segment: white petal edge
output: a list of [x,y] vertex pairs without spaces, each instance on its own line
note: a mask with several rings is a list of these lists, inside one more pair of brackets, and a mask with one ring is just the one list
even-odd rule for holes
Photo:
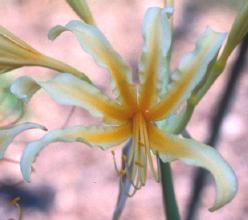
[[[188,77],[184,74],[188,72],[186,71],[194,66],[198,67],[197,68],[197,72],[193,76],[192,80],[190,84],[181,101],[186,100],[190,95],[192,91],[199,83],[202,80],[206,73],[209,65],[216,57],[225,39],[226,35],[226,33],[221,33],[213,31],[209,26],[200,36],[196,43],[195,49],[191,52],[187,54],[182,58],[176,71],[172,76],[172,80],[175,82],[171,84],[171,89],[173,89],[173,84],[177,84],[177,81],[180,81],[181,78],[186,77]],[[209,42],[211,42],[210,46]]]
[[158,104],[153,106],[150,110],[149,116],[151,120],[160,120],[167,117],[174,112],[177,107],[190,96],[193,90],[201,81],[204,77],[207,71],[208,67],[218,54],[220,48],[225,38],[226,34],[213,31],[211,28],[207,28],[205,32],[201,34],[197,42],[194,50],[188,54],[183,57],[176,71],[172,76],[172,81],[169,87],[168,93]]
[[[148,9],[144,17],[143,32],[144,43],[143,50],[139,67],[139,74],[141,78],[141,84],[144,84],[141,87],[141,92],[144,93],[149,89],[147,87],[152,85],[152,90],[156,90],[154,92],[157,98],[161,90],[164,94],[168,85],[169,75],[169,52],[171,47],[172,35],[170,28],[169,19],[168,8],[162,8],[154,7]],[[143,98],[147,99],[145,93]]]
[[[117,145],[127,140],[130,134],[131,130],[130,126],[126,125],[114,127],[111,126],[105,127],[99,127],[95,126],[93,127],[89,127],[77,126],[65,129],[60,129],[51,131],[40,139],[36,141],[29,143],[25,149],[20,162],[21,166],[21,170],[25,181],[29,182],[31,173],[32,164],[34,160],[41,151],[49,144],[55,142],[79,142],[84,143],[92,147],[99,147],[104,150],[109,148],[115,145]],[[107,138],[103,137],[105,135],[109,136]]]
[[41,129],[46,131],[47,130],[44,126],[34,123],[27,122],[25,123],[20,124],[7,128],[0,129],[0,159],[2,159],[7,148],[11,143],[15,137],[26,130],[31,129]]
[[11,92],[16,95],[19,99],[21,99],[26,102],[29,101],[34,94],[35,93],[40,89],[40,87],[32,78],[25,76],[15,79],[17,80],[13,82],[10,88]]
[[202,167],[210,171],[214,178],[216,185],[216,196],[214,204],[209,210],[214,211],[222,207],[233,199],[237,191],[238,185],[236,176],[232,168],[228,164],[225,160],[218,152],[218,151],[211,147],[200,143],[196,141],[191,139],[181,138],[175,135],[171,135],[163,133],[156,128],[150,128],[150,135],[152,148],[155,150],[160,151],[160,154],[165,154],[160,158],[166,162],[177,159],[182,161],[190,165]]
[[111,80],[111,84],[113,87],[113,91],[119,100],[120,99],[125,103],[132,103],[136,98],[133,93],[132,80],[132,74],[131,70],[128,66],[122,59],[120,55],[114,50],[109,42],[99,29],[96,26],[87,24],[81,21],[73,20],[64,26],[58,25],[50,30],[48,36],[50,40],[53,40],[59,36],[62,32],[67,31],[74,33],[80,44],[83,50],[91,55],[94,59],[98,65],[107,69],[111,73],[113,80]]
[[96,87],[94,85],[79,79],[73,75],[65,73],[57,74],[53,79],[43,82],[37,81],[29,77],[22,77],[17,79],[11,86],[11,90],[16,96],[25,100],[29,100],[36,91],[40,88],[44,89],[53,100],[62,105],[66,105],[77,106],[86,109],[91,114],[96,117],[100,117],[104,118],[105,122],[109,123],[120,124],[120,120],[122,123],[123,117],[125,118],[127,113],[124,108],[119,105],[105,95]]

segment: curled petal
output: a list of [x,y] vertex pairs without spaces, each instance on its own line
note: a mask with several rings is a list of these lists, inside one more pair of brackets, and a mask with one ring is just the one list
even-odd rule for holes
[[77,14],[84,22],[89,24],[94,25],[95,23],[86,0],[67,0],[67,2]]
[[145,15],[143,27],[144,46],[140,64],[139,68],[140,68],[141,85],[140,104],[143,108],[149,107],[157,102],[160,94],[161,89],[167,87],[169,74],[168,72],[169,66],[169,52],[171,45],[171,32],[168,18],[170,14],[169,15],[167,7],[163,9],[159,8],[149,8]]
[[112,100],[108,97],[103,94],[99,89],[88,83],[84,81],[80,80],[76,77],[66,73],[58,75],[54,78],[45,82],[38,82],[29,77],[25,77],[19,78],[12,86],[10,90],[20,98],[26,98],[31,97],[40,87],[44,89],[54,100],[60,104],[65,105],[69,105],[76,106],[84,108],[89,111],[93,115],[98,117],[102,117],[108,122],[117,122],[122,123],[128,118],[129,114],[126,109],[117,104]]
[[34,160],[40,151],[50,143],[55,142],[74,142],[74,141],[86,143],[87,145],[94,146],[99,146],[104,149],[106,149],[127,140],[131,132],[131,127],[129,123],[124,125],[115,127],[100,127],[102,128],[94,127],[86,127],[78,126],[65,129],[58,130],[54,130],[50,132],[42,138],[27,145],[22,156],[21,161],[21,169],[23,176],[26,181],[30,181],[31,167]]
[[158,129],[151,125],[150,124],[149,131],[149,136],[152,148],[157,151],[161,154],[165,154],[160,158],[167,162],[173,160],[178,159],[188,164],[202,167],[210,171],[213,176],[215,180],[216,186],[216,198],[213,207],[208,210],[214,211],[220,208],[233,199],[237,191],[237,180],[235,175],[232,169],[223,158],[215,149],[211,147],[197,142],[197,141],[190,139],[180,138],[174,135],[170,135],[163,133]]
[[37,129],[47,130],[45,127],[38,124],[32,123],[22,123],[9,128],[0,129],[0,159],[2,159],[6,150],[8,146],[13,140],[17,135],[26,130],[30,129],[39,128]]
[[29,101],[34,94],[40,89],[40,86],[31,78],[26,76],[22,76],[22,77],[17,78],[15,82],[12,84],[10,89],[12,93],[16,95],[18,98],[23,100],[27,102],[28,101]]
[[56,60],[41,53],[13,34],[6,29],[0,25],[0,73],[4,73],[11,70],[25,66],[41,66],[56,70],[60,72],[68,72],[72,74],[85,80],[89,79],[82,73],[66,64],[60,61]]
[[173,81],[167,95],[160,101],[160,103],[152,107],[146,115],[152,120],[159,120],[167,117],[185,100],[190,96],[193,89],[198,85],[205,75],[208,67],[215,58],[216,57],[225,37],[225,34],[215,32],[208,28],[200,37],[197,43],[194,51],[186,55],[181,61],[177,70],[173,75]]
[[58,36],[65,31],[70,31],[75,34],[81,46],[87,53],[91,54],[97,63],[101,66],[108,69],[112,75],[114,82],[115,86],[114,91],[118,92],[117,96],[123,103],[131,105],[135,105],[136,99],[133,87],[130,85],[131,77],[132,77],[130,68],[125,64],[118,53],[113,49],[108,41],[96,26],[86,24],[86,23],[78,21],[70,21],[67,25],[63,26],[58,25],[51,29],[49,33],[49,39],[54,39]]

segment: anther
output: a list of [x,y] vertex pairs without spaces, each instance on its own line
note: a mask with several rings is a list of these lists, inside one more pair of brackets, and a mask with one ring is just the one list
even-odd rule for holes
[[[120,168],[118,168],[115,156],[115,152],[113,151],[111,151],[111,152],[113,156],[114,165],[117,175],[121,177],[126,175],[126,171],[124,167],[124,169]],[[122,158],[125,162],[127,159],[128,158],[124,155],[123,154]]]
[[118,175],[121,177],[125,176],[126,174],[126,170],[122,169],[118,171]]
[[22,199],[19,197],[17,197],[13,199],[10,201],[10,204],[16,206],[19,212],[19,215],[18,220],[22,220],[23,218],[23,211],[21,207],[18,202]]
[[128,159],[126,155],[122,155],[122,159],[125,163]]
[[135,161],[135,164],[141,168],[144,168],[144,164],[143,164],[139,161]]

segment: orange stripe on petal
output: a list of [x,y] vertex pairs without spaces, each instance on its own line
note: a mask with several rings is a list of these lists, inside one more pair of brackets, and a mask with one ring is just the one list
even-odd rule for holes
[[104,149],[106,149],[115,145],[119,144],[124,141],[127,140],[131,133],[131,126],[128,122],[127,124],[121,126],[113,127],[86,127],[78,126],[65,129],[58,130],[54,130],[50,132],[42,138],[27,145],[22,156],[21,161],[21,169],[23,176],[26,181],[30,181],[31,167],[34,160],[40,152],[43,149],[49,144],[55,142],[82,142],[88,145],[93,146],[99,146]]
[[174,80],[168,93],[161,101],[159,104],[155,105],[151,108],[146,116],[152,120],[159,120],[167,117],[180,105],[182,101],[186,100],[190,95],[192,91],[198,84],[203,78],[207,70],[208,66],[218,53],[220,47],[224,39],[225,35],[220,33],[215,32],[208,28],[201,36],[197,42],[196,47],[194,51],[186,55],[182,60],[177,70],[173,75]]
[[152,148],[165,156],[167,161],[172,160],[178,159],[190,165],[199,166],[204,168],[210,171],[213,176],[215,180],[216,186],[216,197],[215,202],[213,206],[209,211],[214,211],[220,208],[233,199],[237,191],[237,180],[235,175],[232,169],[222,157],[215,149],[211,147],[197,142],[191,139],[179,138],[178,136],[166,134],[161,131],[154,126],[150,125],[148,129],[151,146]]
[[27,99],[33,95],[33,93],[37,91],[37,86],[42,87],[54,100],[60,104],[64,105],[68,105],[77,106],[84,108],[89,111],[93,115],[99,117],[103,117],[106,122],[119,124],[125,122],[128,117],[130,113],[123,107],[122,107],[106,96],[98,89],[92,85],[69,74],[59,74],[55,78],[45,82],[38,82],[29,77],[22,77],[17,80],[11,87],[11,91],[19,97],[23,98],[27,97]]
[[114,92],[118,89],[117,97],[121,100],[122,104],[127,104],[133,106],[136,102],[136,97],[134,89],[130,82],[132,77],[130,68],[125,64],[118,53],[113,49],[108,41],[100,31],[97,27],[78,21],[71,21],[65,26],[56,26],[50,30],[49,35],[49,39],[54,39],[64,31],[70,31],[74,33],[78,40],[81,46],[87,53],[91,54],[97,63],[101,66],[108,69],[112,75],[114,82]]

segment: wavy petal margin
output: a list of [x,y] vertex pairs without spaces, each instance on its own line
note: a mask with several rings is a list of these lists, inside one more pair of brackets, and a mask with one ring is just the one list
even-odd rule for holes
[[41,86],[57,103],[64,105],[69,105],[81,107],[87,110],[94,116],[99,117],[103,117],[106,122],[112,123],[116,123],[120,124],[127,120],[129,115],[127,110],[116,103],[108,97],[102,93],[99,89],[93,86],[93,85],[81,80],[76,77],[65,73],[57,75],[55,78],[44,82],[39,82],[29,77],[23,77],[19,78],[15,81],[11,87],[11,90],[17,97],[26,99],[27,101]]
[[160,158],[167,161],[178,159],[190,165],[202,167],[210,171],[213,176],[215,180],[216,186],[216,197],[214,205],[208,210],[214,211],[222,207],[233,199],[237,191],[237,179],[235,174],[231,167],[227,163],[223,158],[215,149],[211,147],[197,142],[191,139],[180,138],[174,135],[170,135],[163,133],[158,129],[151,125],[148,130],[149,130],[149,136],[152,148],[157,151],[161,154],[165,154]]
[[168,18],[171,14],[169,13],[167,8],[162,9],[162,8],[155,7],[153,8],[149,8],[145,15],[143,27],[143,32],[144,44],[143,51],[139,68],[139,74],[141,78],[140,99],[140,104],[143,108],[147,108],[152,105],[157,103],[162,88],[166,88],[168,84],[169,74],[169,53],[171,46],[171,41],[172,35]]
[[9,128],[0,129],[0,158],[1,160],[4,156],[4,154],[8,146],[13,140],[17,135],[26,130],[31,129],[41,129],[45,131],[47,130],[44,126],[34,123],[26,122],[28,123],[24,123],[13,126]]
[[135,105],[136,101],[136,97],[134,92],[134,88],[132,87],[131,83],[132,76],[130,68],[126,65],[117,52],[113,49],[108,41],[98,28],[92,25],[89,25],[83,22],[77,21],[72,21],[64,26],[59,25],[52,28],[49,32],[49,39],[53,40],[63,32],[66,31],[70,31],[74,33],[80,44],[83,49],[92,56],[99,65],[103,67],[108,69],[113,77],[115,86],[114,91],[119,90],[117,96],[123,104]]
[[160,120],[167,117],[184,101],[190,96],[192,91],[200,82],[204,77],[208,67],[212,60],[214,60],[217,55],[222,44],[225,38],[226,34],[214,32],[210,28],[206,28],[208,29],[201,35],[196,44],[195,50],[183,57],[176,72],[173,75],[173,81],[167,95],[163,98],[159,104],[155,105],[151,108],[147,114],[147,117],[151,120]]
[[125,125],[114,127],[86,127],[78,126],[65,129],[57,130],[50,131],[49,133],[39,140],[30,143],[26,147],[22,156],[20,164],[21,164],[21,169],[23,176],[26,181],[30,181],[31,169],[33,161],[40,152],[45,147],[49,144],[53,142],[81,142],[85,143],[90,146],[99,146],[103,149],[106,149],[115,145],[119,144],[128,139],[131,133],[131,124],[125,124]]

